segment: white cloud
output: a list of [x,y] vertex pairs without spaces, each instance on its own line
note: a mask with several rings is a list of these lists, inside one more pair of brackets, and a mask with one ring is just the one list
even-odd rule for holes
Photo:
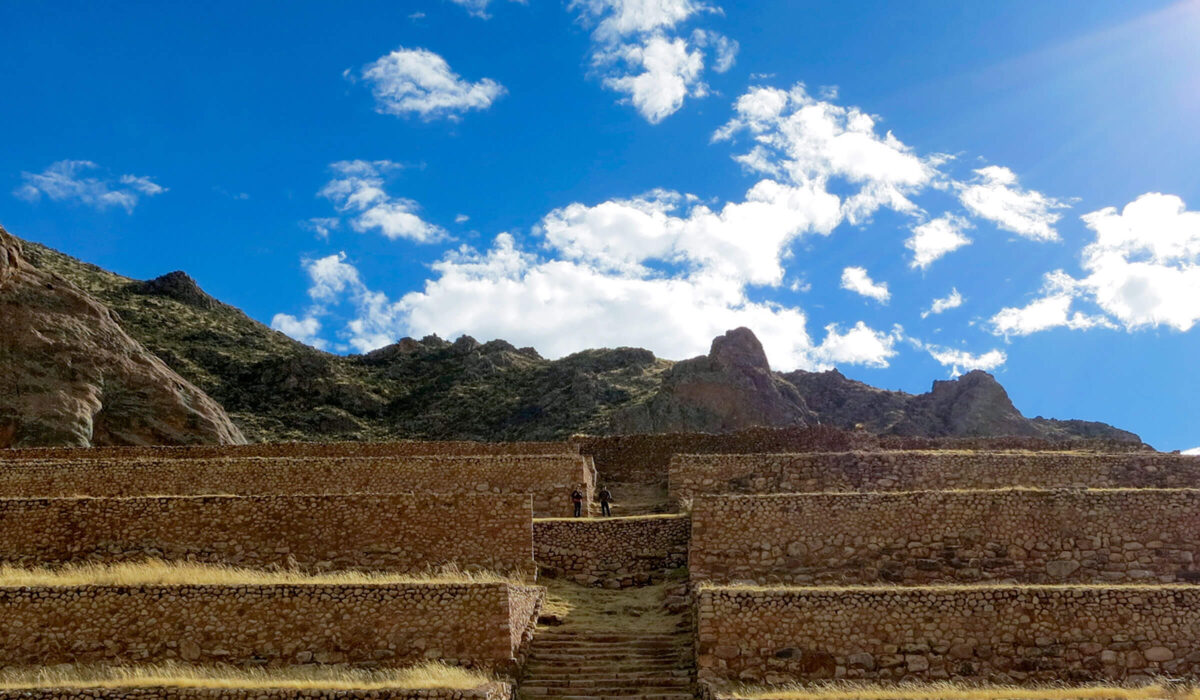
[[689,50],[687,41],[678,37],[671,39],[661,36],[652,36],[642,44],[623,44],[616,50],[606,55],[606,60],[621,59],[631,71],[605,78],[604,84],[613,90],[627,94],[634,107],[652,124],[658,123],[678,110],[688,94],[703,95],[707,89],[698,82],[703,66],[703,56],[699,50]]
[[272,318],[270,327],[285,334],[298,341],[323,350],[328,347],[328,343],[319,337],[321,326],[319,320],[311,316],[301,319],[289,314],[279,313]]
[[330,233],[340,227],[340,219],[333,217],[315,217],[309,219],[301,225],[314,232],[321,239],[328,240]]
[[470,218],[468,215],[459,213],[461,214],[456,215],[454,221],[459,224],[468,222]]
[[[467,10],[470,15],[483,19],[489,19],[491,15],[487,12],[492,0],[449,0],[453,3],[462,7]],[[524,4],[526,0],[510,0]],[[423,17],[425,13],[416,13]],[[414,16],[410,14],[410,19]]]
[[688,0],[573,0],[568,7],[579,12],[584,23],[593,24],[592,66],[601,74],[605,87],[625,94],[629,102],[651,123],[658,123],[680,109],[686,97],[702,97],[708,94],[708,86],[702,79],[706,52],[712,54],[714,71],[721,73],[732,67],[739,47],[737,42],[711,30],[698,29],[686,38],[675,33],[678,26],[699,14],[720,12],[716,7]]
[[946,297],[934,299],[929,309],[921,313],[921,318],[925,318],[931,315],[940,314],[947,310],[960,307],[965,300],[956,288],[952,288],[950,294]]
[[776,177],[785,175],[795,183],[811,183],[823,189],[831,179],[837,178],[857,187],[857,191],[845,198],[842,205],[844,216],[854,224],[863,221],[881,207],[914,214],[920,210],[909,198],[927,187],[937,175],[937,157],[921,159],[890,132],[880,135],[875,132],[876,119],[855,107],[844,107],[811,97],[801,83],[789,91],[766,87],[752,88],[736,102],[736,116],[714,134],[716,140],[728,139],[739,133],[748,133],[756,146],[736,159],[750,170]]
[[910,267],[925,269],[939,258],[959,248],[970,244],[971,240],[960,232],[971,225],[969,221],[951,214],[947,214],[940,217],[912,227],[913,235],[905,241],[905,247],[914,252]]
[[[1151,327],[1165,326],[1188,332],[1200,319],[1200,212],[1188,211],[1182,198],[1172,195],[1148,192],[1119,210],[1112,206],[1081,217],[1096,239],[1082,250],[1081,266],[1087,274],[1077,280],[1060,269],[1046,275],[1042,297],[1023,308],[1004,308],[991,319],[995,333],[1022,335],[1060,326],[1075,329],[1121,326],[1130,331]],[[1092,302],[1104,312],[1104,316],[1069,311],[1075,302]]]
[[988,322],[994,334],[1008,336],[1023,336],[1057,327],[1066,327],[1073,330],[1084,330],[1096,327],[1112,327],[1111,323],[1102,317],[1089,315],[1079,312],[1071,313],[1070,309],[1075,291],[1074,280],[1060,270],[1047,275],[1042,291],[1044,295],[1023,307],[1006,307],[996,314]]
[[1091,274],[1077,282],[1079,286],[1105,311],[1130,330],[1163,325],[1187,332],[1200,318],[1200,212],[1187,210],[1184,201],[1178,196],[1148,192],[1128,204],[1119,212],[1113,206],[1083,216],[1083,221],[1095,234],[1095,241],[1083,249],[1082,267]]
[[1189,455],[1200,455],[1200,446],[1195,448],[1188,449],[1182,451],[1182,454]]
[[996,349],[977,355],[963,350],[933,345],[917,344],[925,350],[940,364],[950,368],[950,377],[957,377],[965,371],[980,370],[989,371],[1003,365],[1007,359],[1006,355],[1003,351]]
[[889,334],[869,328],[864,322],[859,321],[845,333],[841,332],[838,324],[830,324],[825,327],[826,335],[820,346],[816,348],[813,354],[820,361],[831,364],[850,364],[881,368],[888,367],[890,358],[896,355],[895,345],[902,337],[902,330],[898,326]]
[[485,78],[473,83],[460,78],[441,56],[426,49],[406,49],[402,47],[364,67],[361,74],[363,79],[371,84],[377,112],[398,115],[416,114],[426,120],[441,118],[458,120],[463,112],[474,109],[486,109],[505,92],[505,88],[493,80]]
[[40,173],[21,172],[24,183],[13,192],[15,196],[30,202],[37,202],[43,195],[54,201],[70,200],[100,210],[121,206],[129,214],[136,207],[141,196],[155,196],[168,190],[147,177],[125,174],[116,178],[89,176],[83,173],[99,170],[99,166],[94,162],[83,160],[62,160],[52,164]]
[[1062,216],[1057,210],[1070,207],[1068,203],[1045,195],[1039,192],[1020,188],[1016,174],[1008,168],[997,166],[988,166],[974,171],[977,177],[967,183],[960,183],[959,199],[976,216],[992,221],[1000,228],[1033,240],[1046,241],[1056,241],[1060,238],[1054,226]]
[[[339,211],[350,216],[350,227],[359,232],[377,230],[392,241],[401,238],[420,243],[430,243],[445,239],[448,234],[443,228],[425,221],[418,215],[419,205],[411,199],[392,197],[384,189],[386,174],[400,168],[397,164],[387,161],[373,161],[356,160],[335,162],[330,166],[336,175],[317,193],[333,202]],[[326,235],[331,226],[324,224]]]
[[841,288],[845,289],[886,304],[891,296],[886,283],[876,283],[870,277],[866,269],[862,267],[853,266],[844,268],[841,278]]

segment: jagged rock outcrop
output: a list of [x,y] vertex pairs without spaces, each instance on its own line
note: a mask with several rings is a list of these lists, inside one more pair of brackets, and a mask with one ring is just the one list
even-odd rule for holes
[[21,243],[0,227],[0,368],[0,446],[71,445],[77,446],[172,443],[240,443],[246,441],[220,405],[173,371],[120,328],[117,314],[64,279],[35,268],[24,260]]
[[196,281],[189,275],[182,271],[174,271],[152,280],[134,283],[131,287],[134,293],[155,296],[164,296],[201,309],[215,309],[221,304],[217,300],[202,290]]
[[709,355],[678,362],[664,374],[661,386],[648,400],[631,406],[613,415],[612,426],[619,433],[693,431],[720,432],[736,430],[758,425],[780,426],[809,424],[816,418],[795,387],[772,372],[761,344],[749,329],[739,327],[713,340]]

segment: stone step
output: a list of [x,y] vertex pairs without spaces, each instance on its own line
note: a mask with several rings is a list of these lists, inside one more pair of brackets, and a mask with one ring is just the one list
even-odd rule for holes
[[563,632],[550,629],[539,629],[536,633],[535,639],[573,639],[594,642],[601,642],[614,643],[644,641],[675,640],[687,639],[688,635],[672,633],[660,633],[636,635],[594,632]]
[[626,694],[600,694],[580,693],[540,695],[533,694],[527,695],[521,694],[526,698],[537,698],[541,700],[628,700],[632,698],[643,698],[647,700],[695,700],[696,693],[645,693],[637,692]]
[[597,674],[608,674],[612,675],[629,674],[660,674],[691,670],[691,662],[674,665],[626,663],[622,664],[583,664],[570,666],[556,665],[530,665],[526,667],[525,678],[551,677],[567,677]]
[[521,683],[521,688],[585,688],[589,689],[616,688],[687,688],[691,686],[691,680],[687,678],[630,679],[626,680],[608,678],[586,679],[566,679],[556,680],[540,678],[526,680]]
[[562,648],[543,648],[535,644],[529,651],[529,658],[542,658],[559,660],[584,659],[624,659],[632,657],[647,659],[677,658],[691,651],[683,647],[675,648],[660,648],[660,650],[639,650],[635,648],[613,647],[606,650],[562,650]]
[[538,675],[524,674],[527,681],[538,681],[577,680],[584,681],[605,680],[609,678],[619,681],[653,681],[659,678],[691,678],[691,669],[656,669],[652,671],[615,671],[611,669],[599,671],[578,671],[551,669],[539,670]]
[[544,640],[533,640],[532,649],[548,649],[568,651],[574,651],[581,654],[597,652],[605,652],[617,650],[629,650],[650,652],[659,651],[677,651],[690,650],[694,648],[689,644],[672,642],[666,643],[653,642],[649,643],[590,643],[570,641]]

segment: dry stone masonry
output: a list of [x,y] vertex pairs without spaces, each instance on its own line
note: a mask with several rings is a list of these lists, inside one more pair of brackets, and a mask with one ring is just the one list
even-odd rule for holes
[[1029,583],[1102,582],[1195,582],[1200,578],[1200,489],[1051,490],[1008,489],[998,490],[700,497],[694,500],[689,567],[693,579],[723,583],[794,584],[944,583],[1007,580]]
[[123,698],[138,700],[297,700],[301,699],[334,700],[510,700],[512,696],[512,685],[504,682],[494,682],[472,689],[374,689],[352,690],[255,688],[251,689],[222,687],[207,688],[199,687],[154,687],[34,688],[0,689],[0,700],[115,700]]
[[9,449],[0,452],[0,464],[10,460],[71,460],[104,458],[135,459],[195,459],[272,457],[277,458],[442,456],[500,455],[559,455],[577,453],[579,447],[567,442],[485,442],[463,441],[413,441],[369,443],[365,442],[298,443],[258,443],[239,445],[122,446],[83,448],[59,447],[44,447]]
[[1116,488],[1121,487],[1200,488],[1200,456],[1157,453],[1132,453],[1110,454],[1051,452],[894,451],[821,453],[720,455],[676,455],[671,459],[669,481],[670,498],[678,502],[709,494],[743,493],[750,494],[837,491],[891,491],[981,489],[1027,486],[1045,488]]
[[923,681],[951,678],[996,683],[1031,682],[1148,681],[1152,675],[1196,677],[1200,672],[1200,586],[1175,585],[1094,587],[1045,586],[798,588],[701,588],[698,595],[698,665],[700,677],[772,683],[793,679],[863,679],[875,681]]
[[644,516],[613,519],[549,519],[534,521],[535,558],[542,575],[567,578],[584,585],[602,585],[615,588],[649,584],[663,579],[668,571],[686,565],[688,555],[689,521],[685,516]]
[[531,494],[536,517],[570,515],[571,507],[569,493],[580,484],[589,504],[595,488],[595,469],[588,457],[567,454],[541,455],[276,458],[200,458],[181,460],[108,458],[61,461],[14,460],[0,468],[0,497],[192,495],[221,494],[258,495],[341,493],[391,494],[417,492],[453,495]]
[[494,584],[317,584],[309,585],[193,585],[0,587],[0,609],[5,610],[0,632],[0,656],[8,666],[79,663],[130,664],[181,661],[200,664],[277,665],[304,663],[401,666],[432,659],[476,667],[511,668],[522,658],[545,593],[541,587]]
[[450,496],[431,494],[347,495],[199,496],[165,496],[122,498],[85,498],[0,499],[0,563],[27,566],[156,558],[264,568],[295,565],[308,570],[351,569],[416,573],[453,564],[464,570],[485,570],[522,575],[534,574],[531,497],[523,495]]

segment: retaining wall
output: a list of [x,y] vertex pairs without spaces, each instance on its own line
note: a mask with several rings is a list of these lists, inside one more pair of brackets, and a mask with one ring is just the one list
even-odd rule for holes
[[615,519],[555,519],[534,521],[534,555],[539,569],[545,576],[569,578],[582,584],[621,587],[647,584],[663,579],[668,571],[686,564],[688,555],[689,523],[685,516],[647,516]]
[[791,588],[701,588],[698,593],[698,671],[700,678],[774,683],[834,678],[898,681],[925,681],[949,678],[998,683],[1023,682],[1148,681],[1151,675],[1200,678],[1200,586],[1165,586],[1074,587],[1070,586]]
[[510,700],[514,692],[509,683],[493,682],[474,689],[457,690],[449,689],[376,689],[368,690],[294,689],[259,688],[248,689],[227,687],[215,688],[177,687],[160,686],[152,687],[36,688],[0,689],[0,700],[81,700],[131,698],[143,700],[286,700],[302,698],[329,700]]
[[256,457],[380,457],[413,456],[533,455],[577,453],[578,447],[568,442],[493,442],[457,441],[400,441],[396,442],[264,443],[237,445],[121,446],[82,448],[74,447],[41,447],[0,449],[0,464],[7,460],[32,459],[91,459],[102,458],[145,459],[245,458]]
[[216,494],[261,495],[341,493],[391,494],[417,492],[457,495],[480,494],[532,494],[535,516],[558,516],[571,514],[570,491],[581,483],[589,504],[594,490],[594,469],[589,458],[576,455],[516,456],[477,456],[342,458],[261,458],[165,460],[111,458],[68,461],[16,461],[0,468],[0,497],[191,495]]
[[833,491],[871,491],[981,489],[1027,486],[1050,488],[1084,487],[1099,488],[1138,487],[1200,487],[1200,456],[1159,453],[979,452],[894,451],[819,453],[718,455],[675,455],[670,463],[669,496],[676,501],[707,494],[738,493],[787,493]]
[[149,557],[257,567],[296,565],[306,569],[363,569],[413,573],[452,564],[468,570],[484,569],[515,574],[533,574],[532,510],[530,497],[524,495],[450,496],[431,494],[354,495],[208,496],[105,498],[0,499],[0,563],[29,566],[97,561],[141,560]]
[[0,628],[0,656],[6,665],[49,665],[67,663],[127,664],[178,661],[201,664],[272,665],[307,663],[400,666],[430,659],[471,666],[501,668],[512,666],[524,651],[517,642],[531,634],[545,589],[503,584],[316,584],[308,585],[192,585],[0,587],[0,609],[4,609],[4,623]]
[[692,578],[720,583],[743,582],[777,584],[962,583],[1006,579],[1027,583],[1160,581],[1200,581],[1200,489],[1045,490],[1012,490],[700,497],[693,502],[689,568]]

